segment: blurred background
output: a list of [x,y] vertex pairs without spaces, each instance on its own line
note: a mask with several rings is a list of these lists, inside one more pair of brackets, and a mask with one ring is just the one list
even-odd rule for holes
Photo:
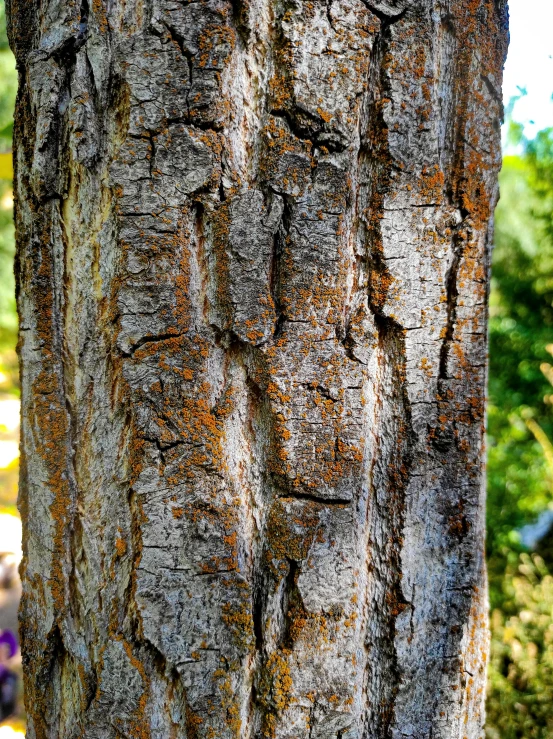
[[[17,568],[21,557],[21,527],[16,506],[18,466],[19,396],[17,361],[15,349],[17,336],[17,322],[14,293],[13,263],[14,251],[14,232],[12,220],[12,185],[11,142],[13,125],[12,120],[17,82],[15,63],[7,42],[5,18],[4,0],[0,0],[0,637],[8,631],[17,636],[17,612],[20,590]],[[10,701],[0,700],[0,739],[7,739],[24,736],[24,722],[19,653],[12,656],[10,650],[0,645],[0,694],[13,691],[13,675],[18,679],[15,688],[15,705]]]
[[[488,695],[487,739],[553,739],[553,100],[553,3],[549,0],[510,0],[511,46],[505,73],[506,120],[503,129],[504,161],[500,179],[501,200],[497,210],[490,317],[490,365],[488,425],[488,552],[492,640]],[[20,559],[21,527],[16,507],[18,460],[19,393],[15,347],[17,327],[13,272],[14,245],[11,152],[12,116],[16,90],[15,64],[6,39],[4,0],[0,0],[0,654],[2,650],[2,633],[17,632],[17,609],[20,587],[16,570]],[[0,739],[25,735],[20,678],[14,714],[0,722]],[[20,677],[20,655],[10,656],[6,647],[0,659],[0,683],[8,672]]]

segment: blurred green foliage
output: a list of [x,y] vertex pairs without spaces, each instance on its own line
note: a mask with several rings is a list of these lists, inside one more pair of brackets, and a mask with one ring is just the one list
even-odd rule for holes
[[493,610],[491,616],[492,641],[488,706],[487,736],[491,739],[532,738],[544,739],[553,736],[553,578],[549,568],[538,554],[523,554],[510,557],[502,582],[502,597],[501,606]]
[[490,583],[492,647],[489,677],[487,737],[491,739],[553,738],[553,548],[548,534],[533,553],[524,552],[519,531],[525,525],[535,523],[539,515],[553,506],[553,466],[551,456],[553,433],[553,374],[551,370],[553,346],[553,130],[541,132],[533,141],[525,141],[518,126],[511,126],[511,139],[521,153],[505,157],[500,178],[501,200],[496,212],[496,233],[490,311],[490,365],[488,431],[488,559]]
[[14,232],[12,212],[13,199],[11,181],[0,180],[0,356],[15,346],[17,330],[17,324],[15,300],[15,287],[13,271],[14,247]]
[[9,48],[6,33],[6,23],[4,1],[0,2],[0,151],[5,151],[10,148],[13,128],[13,110],[17,87],[17,75],[15,69],[15,62],[12,54]]
[[500,179],[501,199],[496,212],[496,244],[494,253],[490,305],[490,364],[488,426],[488,553],[493,557],[516,542],[516,529],[536,516],[551,501],[551,484],[542,448],[524,421],[524,416],[532,416],[553,439],[553,418],[550,405],[544,401],[553,391],[540,366],[552,359],[546,347],[553,342],[553,243],[547,236],[545,224],[535,216],[541,205],[536,187],[535,168],[526,152],[521,156],[505,157]]
[[[14,244],[14,234],[12,210],[13,201],[11,180],[0,179],[0,391],[17,394],[17,362],[14,349],[17,335],[17,322],[15,300],[15,286],[13,272]],[[0,156],[10,152],[13,127],[13,113],[17,84],[17,76],[14,59],[7,42],[4,1],[0,1]]]

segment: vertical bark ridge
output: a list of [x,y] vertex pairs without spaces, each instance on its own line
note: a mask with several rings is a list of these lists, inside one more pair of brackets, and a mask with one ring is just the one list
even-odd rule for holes
[[21,75],[16,128],[16,202],[23,403],[22,513],[25,531],[22,614],[30,737],[125,737],[373,739],[388,737],[481,737],[486,642],[482,480],[485,325],[491,220],[499,161],[499,87],[504,48],[505,8],[488,0],[421,0],[417,2],[164,0],[75,2],[44,0],[34,8],[10,1],[10,32]]

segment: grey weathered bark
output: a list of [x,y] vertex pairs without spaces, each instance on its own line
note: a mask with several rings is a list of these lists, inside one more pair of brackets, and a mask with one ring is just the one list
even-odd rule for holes
[[21,80],[16,119],[17,272],[23,397],[21,507],[25,532],[21,621],[30,737],[342,738],[413,737],[482,737],[487,640],[484,541],[483,452],[487,298],[492,215],[497,193],[501,72],[506,46],[505,0],[188,0],[9,0],[10,32]]

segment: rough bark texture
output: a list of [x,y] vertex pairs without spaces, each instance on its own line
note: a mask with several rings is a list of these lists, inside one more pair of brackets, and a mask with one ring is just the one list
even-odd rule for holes
[[21,508],[25,530],[21,620],[30,737],[241,739],[481,738],[487,644],[484,538],[483,456],[487,296],[493,211],[499,162],[500,81],[506,45],[505,0],[9,0],[11,42],[17,57],[21,81],[16,124],[17,270],[23,394]]

